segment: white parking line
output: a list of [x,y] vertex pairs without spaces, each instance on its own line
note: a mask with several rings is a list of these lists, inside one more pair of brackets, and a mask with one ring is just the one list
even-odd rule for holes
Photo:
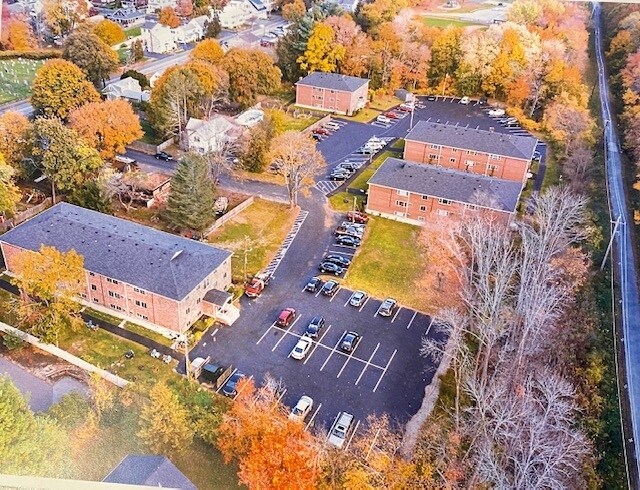
[[394,357],[397,352],[397,349],[395,349],[392,355],[383,371],[380,376],[380,377],[373,390],[373,392],[376,392],[377,388],[387,371],[390,364]]
[[345,450],[348,449],[348,448],[351,443],[360,424],[360,421],[358,420],[356,425],[346,446],[345,445]]
[[211,333],[211,337],[214,337],[219,330],[219,328],[217,328]]
[[377,343],[377,345],[361,372],[355,383],[355,385],[357,385],[364,374],[366,370],[366,369],[370,364],[377,351],[380,346],[380,343]]
[[340,285],[337,291],[336,289],[336,292],[332,295],[330,300],[328,301],[330,302],[334,301],[333,300],[338,294],[341,289]]
[[301,317],[299,315],[289,326],[284,332],[282,336],[276,343],[272,349],[273,353],[278,346],[281,341],[285,338],[287,333],[289,333],[291,329],[297,322]]
[[279,403],[280,402],[286,393],[287,392],[287,388],[284,388],[282,392],[278,398]]
[[348,256],[352,256],[351,257],[355,255],[355,250],[351,251],[337,250],[329,250],[328,254],[339,254]]
[[425,333],[425,336],[428,335],[429,332],[431,328],[434,321],[434,318],[432,317],[428,327]]
[[393,323],[397,317],[399,313],[402,309],[402,307],[399,307],[396,312],[391,321],[391,323]]
[[257,344],[259,344],[263,339],[275,325],[275,323],[274,321],[264,333],[261,337],[256,343]]
[[360,344],[360,342],[358,342],[356,346],[354,348],[348,355],[346,360],[336,377],[339,378],[349,361],[353,356],[354,356],[355,352]]
[[411,328],[410,327],[417,315],[417,311],[416,311],[411,319],[408,325],[407,324],[407,329]]
[[321,294],[322,290],[322,288],[319,288],[318,292],[315,295],[316,298]]
[[351,297],[350,295],[349,297],[344,304],[343,307],[345,307],[349,304]]
[[322,371],[330,359],[334,352],[336,352],[336,348],[337,348],[342,339],[342,338],[346,332],[346,329],[340,336],[339,340],[331,350],[330,354],[329,355],[323,364],[320,369],[320,371]]
[[220,393],[220,391],[229,379],[234,375],[237,370],[237,368],[235,368],[230,375],[230,376],[226,378],[225,382],[221,384],[221,386],[215,391],[219,393]]
[[331,328],[330,324],[326,329],[322,336],[320,337],[318,341],[314,341],[314,345],[312,349],[306,357],[304,361],[303,360],[303,364],[306,364],[307,362],[311,357],[319,345],[325,346],[321,343],[323,339]]
[[367,302],[368,302],[370,298],[368,295],[367,297],[362,305],[359,310],[359,312],[362,312],[363,309]]
[[322,403],[320,403],[315,411],[307,424],[306,423],[305,430],[308,430],[320,409],[322,405]]

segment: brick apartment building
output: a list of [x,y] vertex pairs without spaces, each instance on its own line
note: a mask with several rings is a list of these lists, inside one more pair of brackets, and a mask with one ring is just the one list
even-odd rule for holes
[[231,253],[207,244],[166,233],[132,222],[65,203],[59,203],[6,233],[0,237],[0,246],[8,272],[14,272],[14,256],[25,250],[38,251],[42,245],[51,246],[62,252],[73,250],[84,257],[86,287],[81,296],[85,302],[108,308],[116,314],[130,318],[134,321],[148,322],[182,334],[204,314],[213,317],[237,316],[237,309],[228,303],[232,295],[225,292],[231,282]]
[[405,140],[404,159],[411,161],[431,164],[459,171],[525,183],[537,143],[536,138],[519,136],[452,125],[420,121],[408,134]]
[[367,213],[413,224],[421,225],[427,222],[435,222],[445,220],[467,219],[481,215],[490,215],[507,223],[514,215],[522,188],[522,184],[518,182],[458,171],[436,166],[394,158],[387,158],[370,180],[366,208]]
[[351,115],[364,107],[367,101],[369,84],[369,80],[357,77],[331,73],[313,72],[296,83],[296,105],[302,107],[329,111],[340,114]]

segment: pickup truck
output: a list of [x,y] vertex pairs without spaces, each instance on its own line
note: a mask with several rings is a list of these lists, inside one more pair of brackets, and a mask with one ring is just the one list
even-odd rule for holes
[[210,360],[210,356],[205,357],[207,358],[197,357],[192,360],[190,364],[189,369],[194,378],[198,378],[202,372],[204,366],[208,364]]
[[249,283],[245,288],[245,295],[250,298],[255,298],[259,297],[262,293],[264,289],[269,282],[272,276],[262,273],[264,274],[258,274],[252,278],[252,279]]

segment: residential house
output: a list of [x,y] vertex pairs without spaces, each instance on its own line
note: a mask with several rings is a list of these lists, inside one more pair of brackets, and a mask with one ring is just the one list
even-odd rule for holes
[[166,7],[170,7],[175,8],[177,5],[177,0],[148,0],[147,7],[147,13],[154,13],[159,12],[162,8]]
[[176,37],[172,29],[159,23],[153,24],[148,23],[142,26],[141,33],[145,49],[149,52],[162,54],[171,52],[177,49]]
[[355,12],[357,7],[360,2],[360,0],[333,0],[334,4],[335,3],[344,10],[349,13],[353,13]]
[[112,12],[106,15],[106,18],[120,24],[124,29],[138,25],[142,25],[145,21],[145,12],[137,9],[134,7],[127,7],[125,8],[119,8]]
[[329,111],[340,114],[352,115],[359,110],[365,107],[367,101],[369,84],[368,79],[332,73],[313,72],[296,83],[296,105],[302,107]]
[[[183,334],[205,313],[225,323],[232,323],[239,315],[237,308],[229,304],[230,295],[224,291],[231,285],[231,252],[194,240],[167,233],[136,223],[66,203],[59,203],[0,236],[0,247],[8,273],[15,273],[17,255],[24,251],[37,251],[44,245],[54,247],[63,253],[73,249],[84,258],[85,277],[80,301],[132,321]],[[223,303],[209,303],[212,298]]]
[[420,121],[405,137],[404,159],[436,165],[461,171],[525,183],[537,143],[535,138],[508,134],[454,125]]
[[112,100],[122,98],[135,102],[147,102],[150,98],[150,92],[147,90],[142,90],[141,86],[138,80],[131,77],[128,77],[108,84],[102,91],[108,100]]
[[218,150],[228,141],[234,139],[234,133],[235,125],[222,116],[215,116],[208,120],[203,120],[195,118],[190,118],[186,126],[186,142],[188,150],[196,151],[202,154]]
[[508,223],[515,214],[522,187],[520,182],[494,178],[472,173],[467,173],[436,166],[394,158],[387,158],[369,181],[366,211],[371,214],[418,225],[446,220],[472,219],[480,215],[488,215]]
[[167,457],[159,455],[127,455],[121,461],[102,481],[106,483],[132,485],[148,487],[157,487],[174,488],[184,490],[197,490],[197,488]]
[[246,0],[230,0],[222,10],[218,12],[218,17],[222,28],[227,29],[236,29],[251,22],[253,15],[253,9],[250,3]]
[[127,186],[132,191],[130,195],[133,201],[144,203],[148,208],[153,206],[158,202],[166,201],[170,187],[171,176],[165,174],[152,172],[152,173],[137,171],[124,173],[120,176],[121,182]]
[[207,16],[200,16],[190,20],[187,24],[181,25],[174,29],[173,30],[176,42],[182,44],[193,43],[203,38],[208,18]]

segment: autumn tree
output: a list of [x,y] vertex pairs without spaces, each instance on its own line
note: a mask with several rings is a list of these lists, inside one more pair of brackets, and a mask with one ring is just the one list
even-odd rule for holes
[[187,449],[191,444],[193,437],[193,429],[189,421],[189,414],[174,392],[163,383],[157,383],[149,393],[149,402],[143,407],[140,419],[140,427],[139,436],[154,453],[163,453],[169,452],[177,455]]
[[593,136],[594,123],[588,109],[584,107],[580,107],[565,100],[559,100],[549,105],[545,110],[544,123],[547,130],[554,139],[564,146],[566,157],[577,142],[582,141],[592,142]]
[[205,39],[197,44],[190,52],[190,59],[193,60],[206,62],[215,65],[224,57],[224,52],[218,42],[213,39]]
[[288,3],[282,7],[282,17],[286,20],[294,23],[300,20],[306,13],[307,9],[303,0],[295,0],[292,2]]
[[227,463],[237,459],[240,469],[238,475],[241,482],[251,488],[310,489],[316,488],[319,475],[319,448],[311,435],[299,421],[289,419],[284,408],[279,402],[273,390],[269,385],[256,389],[252,381],[244,380],[239,383],[238,394],[231,409],[224,416],[218,432],[217,444]]
[[117,23],[111,20],[106,19],[97,23],[93,28],[93,33],[109,47],[126,40],[126,36],[122,27]]
[[284,175],[291,207],[297,206],[299,193],[309,188],[313,183],[313,177],[326,163],[321,153],[317,150],[315,141],[307,135],[296,131],[288,130],[272,139],[269,155],[269,161],[278,168],[280,173]]
[[110,73],[116,69],[118,62],[117,54],[94,33],[85,29],[75,31],[69,35],[64,45],[63,58],[72,62],[80,68],[93,83],[97,87],[104,86],[106,80],[110,78]]
[[144,57],[144,45],[141,39],[138,39],[132,44],[131,49],[131,58],[133,62],[141,61]]
[[273,138],[283,131],[277,127],[277,116],[274,118],[271,113],[267,113],[262,121],[245,133],[244,137],[240,144],[240,155],[241,165],[250,172],[259,173],[263,172],[269,164],[269,152]]
[[204,38],[209,39],[213,39],[217,38],[220,34],[222,29],[218,15],[214,15],[213,19],[207,21],[205,24]]
[[46,62],[36,73],[32,86],[31,104],[37,112],[49,117],[54,116],[65,120],[71,111],[86,103],[98,101],[100,97],[92,84],[88,80],[80,68],[70,61],[55,59]]
[[15,184],[15,176],[16,172],[14,168],[6,163],[2,154],[0,152],[0,216],[7,217],[11,217],[15,213],[16,205],[21,200],[21,193],[19,189]]
[[2,43],[5,49],[21,51],[28,51],[38,47],[38,43],[31,28],[26,19],[19,17],[12,17],[8,22],[3,32]]
[[131,69],[123,72],[120,78],[121,80],[130,77],[135,79],[139,82],[142,89],[144,90],[150,88],[150,82],[148,77],[144,74],[136,70]]
[[367,3],[362,5],[359,12],[359,16],[367,31],[373,31],[380,25],[385,22],[390,22],[394,19],[400,10],[408,6],[407,0],[374,0],[373,2]]
[[202,88],[202,93],[199,101],[193,112],[194,116],[209,118],[213,115],[216,108],[219,104],[228,102],[230,85],[228,73],[218,65],[212,65],[203,61],[194,60],[183,65],[184,69],[191,71],[197,78]]
[[176,14],[181,17],[189,17],[193,14],[194,10],[193,1],[191,0],[178,0],[175,10]]
[[346,48],[336,42],[335,33],[329,25],[322,23],[317,23],[313,30],[304,53],[297,61],[299,63],[302,70],[308,73],[317,71],[324,72],[332,72],[336,71],[338,65],[344,57],[346,52]]
[[167,217],[173,225],[201,232],[214,221],[213,207],[215,200],[215,187],[210,175],[210,169],[207,161],[203,156],[193,153],[188,153],[179,162],[175,174],[172,178],[169,196],[167,203],[166,212]]
[[460,43],[462,32],[461,28],[447,27],[442,32],[435,40],[431,48],[431,58],[428,75],[431,85],[443,84],[443,91],[445,91],[447,86],[448,78],[453,76],[458,68],[461,56]]
[[229,93],[231,99],[239,103],[244,107],[248,107],[254,104],[258,95],[266,95],[272,93],[280,86],[281,78],[281,72],[268,54],[257,50],[248,50],[237,48],[232,48],[225,55],[220,65],[229,75],[229,82],[230,86]]
[[71,477],[71,468],[69,454],[70,442],[64,431],[56,422],[45,416],[34,415],[22,394],[7,376],[0,376],[0,417],[3,429],[0,433],[0,459],[2,463],[3,473],[9,474],[31,476],[36,475],[44,477]]
[[27,250],[20,252],[14,260],[14,269],[16,276],[12,280],[20,292],[19,298],[13,305],[20,326],[24,328],[44,342],[57,342],[61,331],[78,329],[83,321],[80,315],[82,306],[77,302],[77,298],[84,289],[85,277],[83,266],[83,258],[73,250],[61,252],[54,248],[42,245],[39,252]]
[[65,127],[59,119],[38,118],[34,124],[34,134],[33,163],[47,178],[51,184],[53,201],[56,202],[56,190],[70,191],[84,183],[88,175],[100,168],[103,163],[97,151],[91,147],[72,129]]
[[128,101],[120,99],[89,103],[73,111],[69,117],[69,124],[78,134],[99,151],[101,159],[111,159],[117,154],[125,153],[127,145],[143,136],[143,132],[138,117]]
[[65,36],[75,29],[79,22],[88,16],[89,10],[87,2],[80,0],[44,0],[42,9],[44,21],[47,27],[54,35],[61,36]]
[[162,24],[171,28],[177,28],[180,24],[180,20],[176,14],[174,8],[170,6],[166,6],[161,9],[159,15],[159,22]]
[[14,111],[6,111],[0,115],[0,154],[4,155],[6,162],[10,165],[18,172],[21,168],[22,161],[28,156],[30,134],[32,126],[26,116]]

